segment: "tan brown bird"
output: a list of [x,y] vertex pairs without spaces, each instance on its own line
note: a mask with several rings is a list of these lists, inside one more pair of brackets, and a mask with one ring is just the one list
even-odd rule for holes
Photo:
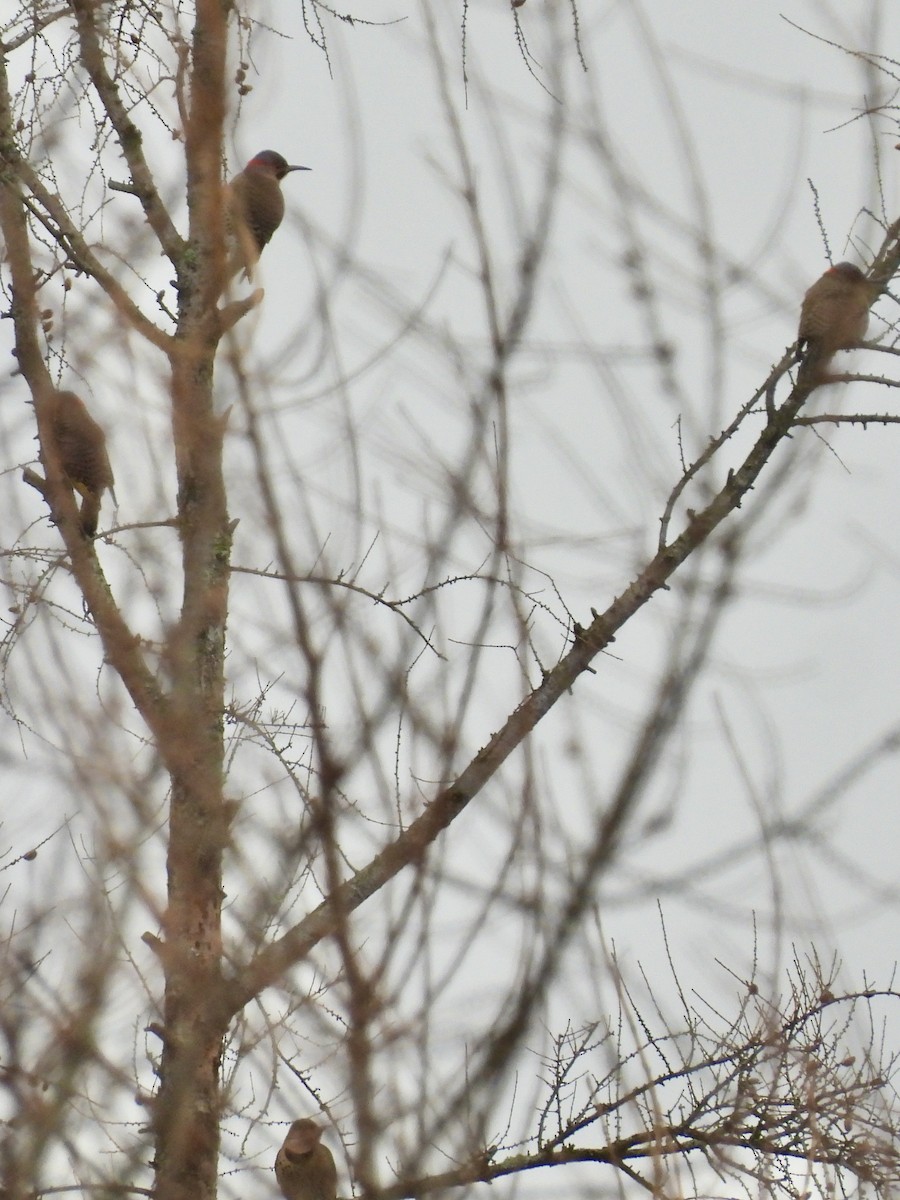
[[827,270],[806,292],[802,303],[799,327],[799,341],[820,360],[830,359],[836,351],[853,348],[865,337],[869,321],[869,308],[875,297],[876,289],[857,266],[849,262],[840,262]]
[[114,478],[108,455],[105,432],[92,417],[81,399],[72,391],[54,391],[48,395],[45,404],[53,443],[52,450],[58,458],[58,465],[66,480],[82,497],[80,513],[82,530],[90,538],[96,533],[103,491],[114,488]]
[[226,224],[229,237],[233,244],[229,254],[229,276],[242,269],[251,274],[263,250],[281,223],[285,212],[285,203],[281,188],[281,181],[289,172],[311,170],[307,167],[291,165],[276,151],[264,150],[255,155],[240,174],[229,183],[226,198]]
[[303,1118],[293,1122],[276,1157],[275,1168],[276,1178],[285,1200],[336,1200],[337,1182],[337,1172],[331,1152],[321,1144],[322,1129],[311,1119]]

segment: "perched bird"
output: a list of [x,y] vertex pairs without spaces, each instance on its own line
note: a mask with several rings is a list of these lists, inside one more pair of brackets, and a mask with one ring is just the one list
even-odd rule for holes
[[226,197],[226,227],[232,246],[229,253],[228,271],[230,276],[242,269],[250,275],[263,250],[282,221],[286,209],[280,182],[289,172],[311,170],[307,167],[289,165],[279,153],[271,150],[264,150],[255,155],[243,170],[228,185]]
[[67,481],[82,497],[80,513],[82,529],[86,536],[91,537],[96,533],[103,491],[114,487],[114,478],[107,450],[105,432],[91,416],[81,399],[72,391],[53,391],[46,397],[45,404],[53,443],[52,452],[58,457],[58,466]]
[[799,327],[800,347],[811,351],[817,360],[829,360],[836,351],[853,348],[865,337],[869,321],[869,307],[875,297],[876,289],[857,266],[848,262],[840,262],[827,270],[806,292],[802,303]]
[[336,1200],[337,1172],[331,1152],[321,1144],[322,1129],[312,1120],[305,1118],[293,1122],[276,1157],[275,1168],[276,1178],[285,1200]]

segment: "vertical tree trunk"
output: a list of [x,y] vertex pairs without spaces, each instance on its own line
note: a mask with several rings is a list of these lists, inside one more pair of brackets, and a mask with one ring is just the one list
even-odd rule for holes
[[168,860],[168,902],[163,959],[165,971],[164,1040],[155,1126],[157,1138],[157,1196],[162,1200],[211,1200],[215,1196],[218,1150],[220,1055],[225,1028],[218,1016],[217,1001],[221,994],[221,917],[223,848],[228,834],[228,814],[223,795],[223,716],[225,635],[231,538],[222,473],[222,424],[212,412],[212,345],[207,344],[200,355],[190,350],[173,364],[173,404],[179,468],[179,510],[184,576],[182,617],[167,641],[167,663],[172,679],[172,725],[162,749],[172,781]]
[[167,640],[167,667],[171,676],[172,727],[162,750],[172,781],[169,833],[163,1050],[155,1118],[158,1200],[212,1200],[216,1193],[220,1108],[220,1059],[225,1027],[217,1012],[221,989],[221,918],[223,849],[229,828],[223,793],[224,661],[231,537],[222,467],[222,422],[215,417],[213,395],[214,359],[221,331],[217,306],[223,274],[221,160],[229,0],[198,0],[192,41],[190,115],[184,131],[187,151],[190,253],[178,265],[179,306],[178,349],[171,359],[173,423],[178,481],[178,509],[184,581],[181,618]]

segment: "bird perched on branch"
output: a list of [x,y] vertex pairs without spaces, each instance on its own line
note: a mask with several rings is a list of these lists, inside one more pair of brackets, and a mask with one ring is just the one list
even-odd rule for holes
[[336,1200],[337,1172],[331,1152],[321,1144],[322,1129],[312,1120],[305,1118],[293,1122],[276,1157],[275,1168],[276,1178],[285,1200]]
[[80,510],[81,526],[86,536],[93,537],[96,533],[103,491],[114,488],[114,478],[107,450],[105,432],[91,416],[82,400],[72,391],[53,391],[47,395],[44,403],[52,439],[50,450],[57,458],[57,465],[68,483],[83,497]]
[[291,165],[276,151],[264,150],[255,155],[243,170],[228,185],[226,197],[226,229],[232,244],[228,258],[228,274],[232,275],[243,269],[250,276],[263,250],[282,221],[286,209],[280,183],[289,172],[311,170],[307,167]]
[[840,262],[827,270],[806,292],[802,303],[799,327],[801,348],[812,354],[818,362],[824,363],[840,350],[854,348],[865,336],[869,321],[869,308],[875,297],[877,290],[857,266],[849,262]]

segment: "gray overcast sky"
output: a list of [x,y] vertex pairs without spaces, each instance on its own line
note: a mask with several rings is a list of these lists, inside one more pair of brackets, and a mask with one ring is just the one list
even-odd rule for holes
[[[579,71],[562,17],[567,183],[547,269],[554,283],[527,334],[534,347],[514,398],[519,529],[530,564],[563,574],[569,604],[604,606],[655,537],[662,499],[678,475],[675,417],[683,417],[689,455],[745,400],[794,336],[802,292],[827,264],[808,179],[815,185],[832,256],[864,261],[878,242],[864,209],[896,216],[898,161],[892,120],[854,121],[874,83],[888,96],[890,82],[811,34],[860,50],[897,45],[898,17],[889,5],[679,3],[580,5],[580,31],[589,73]],[[667,832],[632,851],[634,871],[704,858],[756,821],[724,744],[724,724],[733,728],[761,790],[757,803],[796,812],[832,774],[897,721],[900,656],[895,632],[900,590],[896,429],[826,431],[813,487],[767,522],[743,597],[720,631],[719,670],[696,707],[691,730],[708,749],[696,758]],[[452,263],[428,312],[457,331],[480,328],[456,203],[439,176],[454,166],[418,11],[399,26],[330,30],[331,82],[322,55],[305,40],[296,5],[272,5],[271,21],[287,38],[259,36],[254,49],[264,70],[235,127],[236,162],[268,144],[314,169],[287,182],[291,208],[332,239],[352,238],[354,254],[386,272],[409,296],[425,295],[447,254]],[[783,881],[795,915],[830,917],[835,941],[850,967],[887,972],[895,958],[893,902],[873,915],[862,876],[893,886],[900,828],[897,769],[893,763],[854,788],[852,802],[825,822],[847,864],[801,849]],[[483,189],[497,192],[491,235],[499,257],[515,246],[515,216],[500,200],[507,173],[485,128],[484,80],[510,143],[518,185],[528,197],[544,165],[541,126],[551,105],[515,49],[510,12],[499,2],[470,5],[468,18],[469,94],[464,104],[456,6],[443,6],[450,87]],[[666,304],[664,323],[675,349],[680,396],[663,395],[652,372],[622,365],[638,338],[607,179],[584,142],[600,112],[623,171],[659,208],[635,208]],[[387,461],[374,475],[383,494],[396,482],[411,426],[453,436],[455,397],[433,390],[423,364],[420,390],[395,374],[372,372],[353,391],[373,451]],[[663,597],[634,623],[599,676],[581,684],[595,699],[598,724],[616,710],[624,720],[640,693],[641,662],[659,646],[653,630],[667,621]],[[267,341],[297,349],[290,315],[309,275],[301,226],[294,224],[265,264],[266,305],[259,321]],[[713,238],[724,354],[711,348],[708,302],[691,235],[704,213]],[[768,908],[768,887],[757,866],[735,872],[734,924],[724,927],[737,952],[747,953],[749,902]],[[830,409],[891,410],[892,392],[856,384],[816,401]],[[552,62],[546,4],[529,0],[519,14],[538,62]],[[613,364],[626,391],[627,419],[587,358],[587,344]],[[347,372],[364,359],[372,328],[348,314]],[[704,922],[725,910],[715,888],[714,912],[693,911],[688,938],[707,957]],[[870,330],[875,336],[896,318],[892,301],[882,298]],[[859,351],[849,359],[858,370],[884,371],[876,356]],[[328,424],[327,407],[303,409],[315,428]],[[293,378],[281,401],[290,405],[302,391]],[[388,20],[406,11],[385,3],[376,14]],[[553,70],[535,69],[553,91]]]
[[[878,244],[877,218],[898,216],[898,136],[890,114],[851,122],[873,97],[890,102],[892,81],[814,35],[859,50],[900,46],[900,17],[893,3],[581,3],[579,26],[587,72],[577,63],[566,4],[529,0],[517,11],[537,66],[529,74],[504,0],[469,5],[465,94],[458,5],[440,4],[448,92],[473,164],[501,290],[517,259],[553,139],[562,139],[562,182],[540,300],[511,373],[513,534],[535,590],[553,575],[570,610],[584,623],[623,590],[654,545],[666,496],[680,475],[679,432],[689,461],[749,397],[794,338],[802,293],[826,266],[811,179],[833,258],[867,263]],[[385,1],[364,14],[400,25],[328,27],[329,62],[304,33],[298,2],[278,0],[260,17],[250,56],[262,72],[232,125],[231,171],[265,146],[313,169],[285,181],[290,215],[261,262],[266,302],[236,332],[267,382],[259,397],[279,435],[274,460],[286,487],[296,470],[332,570],[355,567],[379,535],[361,580],[400,595],[422,586],[422,528],[439,528],[442,489],[465,444],[480,348],[488,358],[473,249],[458,194],[458,171],[420,7]],[[806,820],[777,852],[776,886],[761,854],[707,876],[697,868],[753,836],[761,821],[793,820],[840,771],[900,720],[898,428],[872,426],[797,432],[807,467],[753,527],[754,556],[716,640],[715,666],[700,688],[600,911],[625,962],[661,953],[655,899],[662,900],[675,953],[705,983],[717,958],[744,970],[753,954],[752,912],[760,913],[763,967],[785,965],[793,938],[844,958],[848,985],[866,971],[885,980],[895,961],[898,764],[891,757],[816,820],[823,839],[805,843]],[[655,598],[540,731],[536,750],[550,761],[548,795],[568,820],[601,806],[653,678],[684,584]],[[174,487],[166,473],[166,397],[139,350],[116,358],[117,391],[90,370],[99,345],[72,332],[69,354],[92,384],[92,407],[110,431],[123,523],[171,513]],[[256,581],[235,577],[232,667],[285,662],[284,696],[294,683],[275,604],[271,627],[249,632],[240,619],[261,612]],[[27,732],[28,758],[7,774],[8,832],[34,831],[34,815],[11,803],[29,787],[44,795],[47,832],[67,808]],[[634,272],[623,259],[627,217],[659,298],[659,335],[674,356],[665,387],[633,298]],[[483,689],[467,738],[475,750],[520,700],[522,685],[510,655]],[[860,382],[818,395],[818,410],[892,411],[895,392]],[[237,516],[253,479],[238,405],[228,445]],[[39,514],[38,502],[10,471],[3,500],[19,531]],[[159,178],[178,196],[181,160],[163,139],[148,148]],[[595,753],[589,788],[562,754],[571,727]],[[487,553],[475,532],[453,543],[451,567],[475,571]],[[8,403],[6,434],[22,460],[33,452],[31,429]],[[236,563],[256,564],[251,500],[236,536]],[[862,350],[841,358],[860,371],[887,373],[886,357]],[[380,353],[420,304],[417,333],[394,354]],[[535,637],[553,665],[560,629],[538,618]],[[769,936],[768,919],[781,903],[788,916],[786,943]],[[871,337],[896,320],[894,301],[881,298]],[[156,626],[169,598],[153,596],[145,611],[148,638]],[[122,196],[105,216],[110,225],[137,220]],[[330,343],[319,326],[320,288],[329,292]],[[124,394],[138,417],[126,427],[115,418]],[[739,442],[712,472],[719,482],[745,442]],[[466,631],[469,602],[460,589],[458,627]],[[759,495],[731,520],[753,519]],[[130,569],[101,548],[112,573]],[[221,407],[235,400],[223,371]],[[459,366],[448,345],[473,351]],[[631,200],[617,204],[614,175]]]
[[[794,337],[802,292],[827,264],[808,178],[813,181],[833,257],[865,261],[879,241],[867,211],[895,216],[898,162],[891,118],[851,121],[874,86],[886,100],[890,81],[814,35],[858,50],[896,45],[900,20],[891,5],[612,3],[579,7],[585,73],[574,55],[567,7],[529,0],[518,12],[536,64],[533,78],[515,44],[511,12],[500,0],[468,7],[468,94],[464,91],[458,6],[442,5],[441,30],[448,87],[482,194],[499,279],[512,267],[547,158],[547,129],[560,108],[540,84],[562,97],[563,186],[545,269],[547,284],[514,369],[511,414],[516,537],[531,568],[556,575],[568,606],[583,619],[622,589],[654,542],[665,497],[679,476],[678,419],[689,459],[751,393]],[[398,25],[328,27],[328,59],[308,41],[298,5],[281,0],[266,9],[253,36],[251,60],[261,71],[233,124],[232,171],[265,146],[313,169],[286,179],[289,217],[261,264],[266,302],[237,332],[268,381],[286,458],[304,475],[337,563],[356,561],[354,458],[346,452],[345,418],[359,422],[364,529],[415,530],[422,499],[440,491],[439,457],[451,463],[468,427],[466,380],[452,378],[438,342],[441,329],[475,347],[484,340],[481,304],[464,215],[453,189],[457,168],[420,8],[382,3],[372,16]],[[675,864],[700,862],[757,824],[753,806],[792,813],[898,718],[900,539],[896,532],[898,430],[874,427],[825,431],[835,453],[802,434],[818,461],[814,479],[760,523],[753,566],[718,638],[717,668],[695,704],[686,733],[696,744],[678,794],[657,797],[669,824],[631,849],[629,866],[668,878]],[[795,915],[829,918],[849,966],[885,972],[894,961],[894,903],[869,913],[864,875],[892,887],[899,832],[894,765],[861,783],[829,822],[850,874],[819,852],[799,851],[783,882]],[[663,595],[633,622],[597,675],[580,683],[581,720],[597,723],[598,779],[611,778],[617,734],[638,712],[671,615]],[[595,151],[598,132],[634,198],[629,210],[660,297],[661,334],[674,351],[673,384],[662,389],[634,305],[608,163]],[[135,369],[141,422],[125,429],[114,417],[119,396],[94,390],[94,410],[107,421],[119,475],[168,437],[165,395],[150,388]],[[770,905],[770,883],[758,862],[735,872],[734,923],[724,926],[737,954],[750,954],[748,913]],[[120,521],[159,516],[158,476],[140,470],[121,491]],[[720,882],[674,928],[708,958],[705,922],[726,911]],[[891,408],[892,392],[857,385],[833,390],[816,404],[873,411]],[[419,302],[430,332],[399,353],[367,366]],[[320,358],[314,319],[317,287],[338,279],[331,298],[336,350]],[[474,744],[517,702],[515,678],[499,675]],[[413,535],[390,575],[397,592],[418,587],[421,557]],[[733,730],[760,794],[750,801],[727,746],[726,729]],[[178,197],[170,142],[149,148],[159,176]],[[644,938],[650,897],[611,919]],[[253,561],[252,524],[237,532],[237,562]],[[237,420],[230,446],[236,477],[247,468]],[[887,297],[878,303],[873,336],[896,317]],[[883,371],[874,355],[856,351],[851,360],[859,370]],[[88,379],[95,343],[72,338],[71,353],[84,353]],[[550,746],[570,719],[563,711],[547,722]],[[35,504],[10,475],[11,505]],[[696,254],[699,233],[709,234],[714,253],[704,262]],[[458,564],[470,570],[484,552],[474,542]],[[123,196],[106,220],[135,218]],[[237,582],[236,610],[256,604]],[[349,377],[338,406],[333,383]],[[336,266],[344,251],[359,269]]]

